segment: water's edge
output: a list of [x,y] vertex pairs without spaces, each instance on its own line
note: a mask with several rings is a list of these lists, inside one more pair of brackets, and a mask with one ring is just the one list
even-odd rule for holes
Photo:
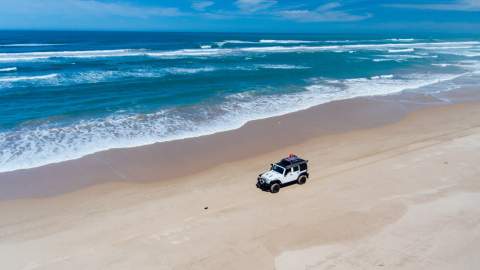
[[151,145],[102,151],[81,158],[43,166],[36,168],[0,173],[0,200],[23,198],[51,196],[73,191],[97,184],[118,181],[137,183],[156,181],[168,181],[196,173],[223,164],[282,149],[288,148],[294,151],[294,145],[321,136],[347,132],[368,128],[379,127],[399,121],[408,114],[424,108],[480,101],[480,95],[476,89],[461,89],[445,93],[440,97],[434,98],[420,94],[405,93],[394,95],[375,97],[362,97],[332,102],[284,115],[249,122],[238,129],[193,138],[157,143]]

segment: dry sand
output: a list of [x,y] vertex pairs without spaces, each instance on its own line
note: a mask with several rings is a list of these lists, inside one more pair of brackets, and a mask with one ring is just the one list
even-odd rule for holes
[[[271,138],[275,146],[264,154],[246,155],[208,168],[173,177],[170,181],[137,182],[133,181],[104,182],[71,192],[45,198],[18,199],[0,202],[0,269],[303,269],[480,269],[480,103],[468,103],[423,109],[410,114],[397,123],[351,131],[314,136],[299,144],[289,143],[287,148],[278,147],[277,139]],[[311,177],[305,186],[291,185],[274,195],[255,189],[256,175],[270,163],[290,152],[294,152],[310,160]],[[148,177],[171,175],[166,166],[149,169]],[[50,170],[50,176],[56,177],[55,170]],[[206,154],[205,160],[216,159]],[[268,144],[263,138],[259,145]]]

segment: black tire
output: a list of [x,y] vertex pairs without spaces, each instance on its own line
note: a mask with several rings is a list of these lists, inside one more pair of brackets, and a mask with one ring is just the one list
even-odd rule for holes
[[280,190],[280,184],[276,183],[275,183],[271,185],[270,188],[270,192],[273,193],[278,193]]
[[301,185],[305,184],[307,180],[307,176],[306,175],[302,175],[297,179],[297,183],[300,185]]

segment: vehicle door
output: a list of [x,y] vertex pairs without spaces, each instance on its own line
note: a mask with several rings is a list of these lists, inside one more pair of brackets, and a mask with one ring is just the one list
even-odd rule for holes
[[292,177],[291,175],[292,180],[290,181],[296,181],[298,178],[300,174],[300,166],[298,165],[292,167]]
[[[299,174],[299,170],[298,166],[293,166],[295,167],[289,168],[287,169],[285,173],[285,182],[291,182],[297,180]],[[295,170],[296,167],[296,172]]]

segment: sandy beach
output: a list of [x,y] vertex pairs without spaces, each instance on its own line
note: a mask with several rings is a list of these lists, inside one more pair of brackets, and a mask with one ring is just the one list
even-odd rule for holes
[[[0,174],[0,261],[3,269],[376,269],[478,269],[480,265],[480,181],[480,102],[463,102],[465,92],[445,93],[453,103],[418,94],[356,99],[331,103],[283,116],[254,121],[237,130],[197,138],[128,149],[116,149],[98,153],[79,159],[32,169]],[[255,186],[256,176],[270,164],[289,153],[295,153],[309,160],[311,177],[304,186],[292,185],[275,194],[260,191]]]

